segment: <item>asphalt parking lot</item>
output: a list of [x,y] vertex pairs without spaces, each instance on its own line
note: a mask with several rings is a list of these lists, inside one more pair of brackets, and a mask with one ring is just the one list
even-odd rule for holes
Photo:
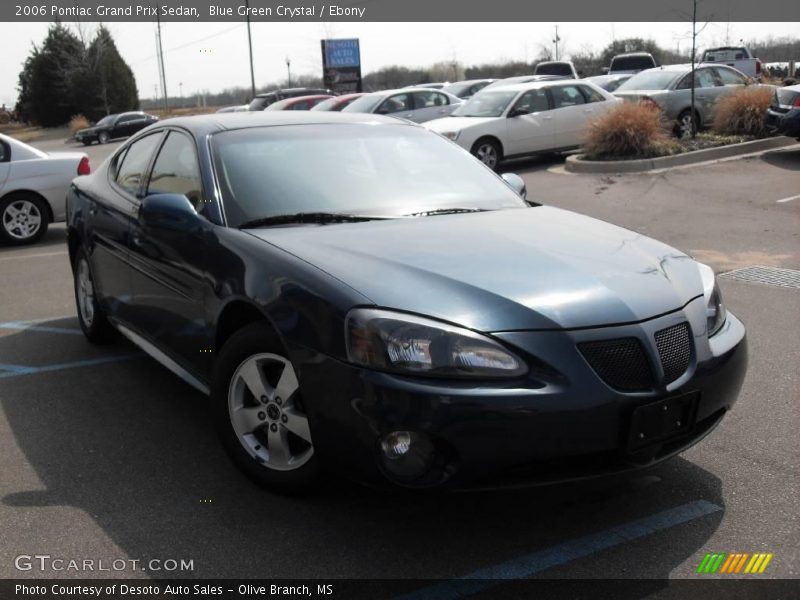
[[[650,470],[608,480],[546,488],[431,494],[392,493],[336,482],[310,498],[285,498],[257,489],[230,464],[217,442],[202,396],[125,341],[106,348],[91,347],[77,329],[63,223],[58,225],[38,245],[22,248],[0,248],[0,534],[0,577],[80,576],[73,572],[26,573],[15,570],[14,558],[21,554],[100,559],[194,559],[193,572],[170,573],[181,577],[340,578],[449,578],[504,571],[523,577],[576,578],[692,578],[706,552],[769,552],[775,555],[763,577],[800,577],[800,436],[796,433],[800,422],[800,290],[720,278],[727,306],[749,327],[750,367],[738,404],[709,438],[672,461]],[[507,166],[524,177],[531,198],[607,220],[665,241],[712,265],[718,273],[753,265],[800,269],[800,198],[779,202],[800,193],[800,145],[758,156],[653,174],[606,176],[565,174],[557,157],[525,161]],[[156,577],[164,573],[129,568],[97,576]],[[95,167],[116,144],[87,148]],[[63,143],[42,144],[45,150],[64,149]]]

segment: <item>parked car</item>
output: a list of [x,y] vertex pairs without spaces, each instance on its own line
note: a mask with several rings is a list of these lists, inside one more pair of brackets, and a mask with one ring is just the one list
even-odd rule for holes
[[[650,104],[662,110],[666,119],[673,122],[676,135],[686,135],[692,132],[693,115],[691,108],[691,93],[692,83],[691,64],[664,66],[644,71],[636,75],[618,87],[614,94],[626,101]],[[714,66],[700,65],[696,67],[695,108],[698,129],[708,126],[713,120],[718,99],[733,90],[749,85],[749,79],[744,74],[733,68],[721,65]]]
[[365,94],[344,108],[341,112],[350,113],[372,113],[384,115],[390,115],[419,123],[449,115],[462,103],[461,99],[440,90],[425,88],[404,88]]
[[332,111],[337,112],[341,111],[352,102],[364,95],[363,93],[353,93],[337,96],[335,96],[320,102],[310,109],[313,111]]
[[609,68],[605,70],[608,75],[619,74],[635,74],[645,70],[657,67],[658,65],[652,54],[645,52],[633,52],[616,55],[612,58]]
[[585,78],[586,81],[589,81],[609,92],[613,92],[623,83],[632,77],[632,74],[617,74],[615,75],[605,75],[593,76]]
[[775,89],[775,94],[766,116],[768,126],[775,134],[796,137],[800,142],[800,85],[795,85]]
[[446,86],[451,84],[448,82],[433,82],[429,83],[425,83],[415,84],[405,87],[423,88],[436,89],[442,89]]
[[216,112],[219,113],[240,112],[244,112],[249,110],[249,104],[243,104],[245,105],[240,105],[224,107],[217,110]]
[[259,94],[257,94],[249,104],[249,111],[259,111],[263,110],[272,103],[288,98],[311,95],[332,95],[331,90],[320,88],[310,88],[302,87],[300,88],[287,88]]
[[749,48],[741,46],[737,47],[725,46],[726,47],[711,48],[707,49],[703,54],[701,63],[710,63],[723,64],[735,68],[747,76],[755,79],[760,80],[762,71],[762,64],[760,60],[753,55]]
[[468,99],[487,86],[497,80],[494,79],[475,79],[471,80],[466,80],[452,83],[442,88],[442,90],[464,100]]
[[515,84],[530,83],[540,81],[548,81],[569,79],[568,77],[557,75],[525,75],[521,76],[515,76],[496,80],[492,83],[484,87],[481,91],[484,91]]
[[70,183],[76,176],[89,174],[91,170],[88,155],[78,152],[58,152],[46,153],[6,135],[0,134],[0,242],[16,245],[33,243],[46,234],[50,222],[65,221],[65,198]]
[[490,168],[495,169],[503,159],[539,153],[561,151],[578,147],[587,124],[619,101],[611,94],[584,80],[555,80],[505,86],[482,91],[468,101],[448,118],[439,119],[426,123],[426,127],[450,139],[474,155]]
[[78,130],[75,134],[76,141],[89,145],[95,141],[101,144],[105,144],[114,139],[127,137],[158,121],[159,117],[139,111],[135,111],[105,116],[91,127]]
[[314,485],[325,470],[354,479],[416,488],[465,485],[511,472],[530,481],[577,479],[656,464],[695,444],[717,426],[734,405],[747,368],[744,325],[725,308],[711,268],[654,239],[579,214],[526,201],[522,178],[508,174],[503,180],[458,147],[416,125],[376,115],[274,112],[173,118],[125,143],[90,178],[78,178],[68,194],[68,243],[80,326],[89,340],[100,343],[120,332],[209,398],[222,443],[235,463],[255,481],[278,491],[298,491]]
[[554,75],[561,76],[572,79],[579,79],[579,74],[571,61],[545,61],[537,64],[534,70],[534,74],[539,75]]
[[275,102],[269,105],[265,110],[271,111],[292,110],[301,110],[299,111],[309,110],[325,100],[335,98],[330,95],[308,95],[289,98]]

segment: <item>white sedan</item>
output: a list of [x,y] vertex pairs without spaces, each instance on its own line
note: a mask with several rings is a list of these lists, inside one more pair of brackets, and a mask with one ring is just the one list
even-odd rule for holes
[[502,159],[541,153],[571,150],[580,146],[584,132],[589,122],[619,102],[617,98],[593,84],[582,80],[550,80],[496,87],[480,91],[448,117],[426,122],[424,126],[454,141],[477,157],[493,170]]
[[45,234],[50,222],[64,221],[65,217],[65,199],[70,183],[77,176],[90,174],[89,156],[79,152],[66,152],[46,153],[0,133],[0,241],[10,244],[23,244],[35,242]]

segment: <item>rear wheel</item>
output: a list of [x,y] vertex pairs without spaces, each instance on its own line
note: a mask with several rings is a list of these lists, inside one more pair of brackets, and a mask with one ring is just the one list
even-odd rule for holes
[[211,396],[215,420],[222,443],[235,464],[256,483],[281,493],[298,493],[311,488],[319,479],[320,471],[314,449],[309,423],[295,370],[278,340],[264,323],[255,323],[244,328],[232,336],[222,348],[214,371]]
[[475,143],[471,149],[471,153],[487,166],[495,171],[502,157],[502,152],[498,143],[490,138],[482,138]]
[[110,141],[110,137],[109,133],[104,131],[99,134],[98,139],[98,140],[100,144],[105,144],[109,142]]
[[105,314],[99,304],[95,292],[95,288],[86,252],[80,247],[76,254],[73,268],[75,297],[79,323],[82,330],[89,341],[99,344],[107,343],[116,338],[116,331],[108,321]]
[[[693,112],[689,109],[685,110],[679,115],[675,129],[676,135],[681,138],[690,137],[693,132],[694,123]],[[696,131],[699,131],[699,125],[698,123]]]
[[44,201],[40,198],[31,194],[21,193],[9,195],[0,202],[0,236],[5,242],[16,245],[29,244],[39,240],[47,231],[49,223],[48,212]]

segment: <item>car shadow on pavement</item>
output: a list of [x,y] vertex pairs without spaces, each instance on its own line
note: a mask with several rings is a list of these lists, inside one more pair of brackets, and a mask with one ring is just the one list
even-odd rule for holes
[[775,167],[795,171],[800,171],[800,146],[787,149],[777,150],[766,152],[761,155],[761,160]]
[[[14,517],[2,526],[8,553],[30,552],[21,539],[54,556],[78,551],[91,558],[111,540],[120,554],[106,558],[165,558],[194,560],[194,572],[171,574],[179,577],[421,579],[457,577],[703,499],[721,508],[715,512],[540,573],[542,577],[597,578],[636,577],[662,579],[706,545],[725,513],[722,486],[718,477],[680,457],[651,470],[584,483],[503,491],[416,493],[369,488],[346,482],[331,482],[307,498],[274,495],[251,484],[228,460],[217,441],[207,406],[208,400],[146,356],[88,367],[0,378],[0,407],[13,437],[14,477],[6,481],[39,481],[32,489],[6,489],[1,508]],[[30,356],[37,344],[54,343],[54,334],[26,330],[0,337],[0,357],[6,361],[20,347]],[[79,336],[70,336],[62,362],[82,360],[92,347]],[[67,517],[89,522],[77,539],[67,539]],[[110,348],[109,354],[125,356],[135,349],[122,340]],[[66,516],[45,522],[40,517],[56,506]],[[23,537],[7,535],[12,527],[24,527]],[[632,560],[635,555],[659,557],[651,561]],[[133,575],[160,576],[150,571]]]

